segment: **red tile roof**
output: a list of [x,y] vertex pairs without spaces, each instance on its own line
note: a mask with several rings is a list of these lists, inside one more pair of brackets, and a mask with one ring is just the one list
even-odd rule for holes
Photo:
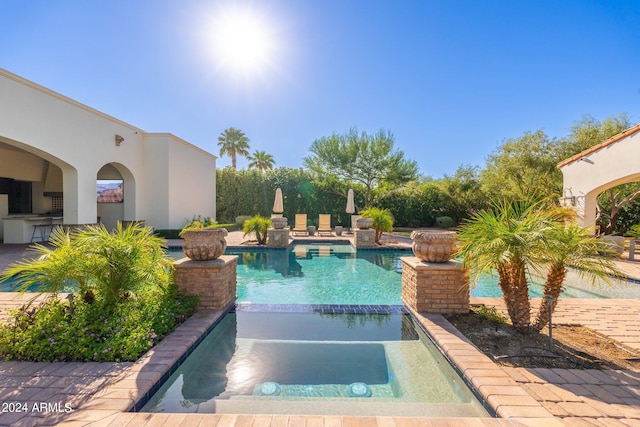
[[627,129],[603,142],[581,152],[559,163],[558,163],[557,167],[560,168],[568,164],[578,160],[588,155],[601,149],[618,141],[637,132],[640,132],[640,123],[634,126]]

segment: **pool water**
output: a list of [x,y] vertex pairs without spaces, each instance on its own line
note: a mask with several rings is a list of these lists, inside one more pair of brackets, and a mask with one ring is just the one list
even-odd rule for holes
[[391,314],[340,314],[317,312],[263,312],[243,311],[240,305],[237,312],[227,314],[142,409],[147,412],[243,413],[345,415],[450,416],[487,417],[487,413],[466,386],[420,329],[414,326],[410,316],[396,312]]
[[252,252],[228,250],[227,254],[238,255],[237,278],[237,294],[238,302],[281,304],[380,304],[401,305],[401,257],[411,253],[404,251],[357,251],[350,245],[296,245],[290,250],[261,250]]
[[[393,250],[356,250],[350,245],[296,245],[287,250],[255,250],[251,251],[230,249],[225,253],[238,256],[237,281],[237,302],[283,304],[401,304],[401,282],[402,264],[401,257],[414,255],[411,251]],[[592,286],[587,280],[570,270],[567,276],[563,298],[625,298],[640,299],[640,285],[630,281],[616,281],[614,287],[600,282]],[[473,285],[469,295],[473,297],[503,297],[497,283],[497,276],[486,275]],[[538,298],[542,295],[544,280],[532,276],[529,292],[531,298]]]
[[[401,305],[401,277],[402,267],[401,256],[414,256],[410,250],[357,250],[348,244],[339,245],[323,244],[298,244],[287,250],[263,249],[227,249],[226,255],[238,255],[237,280],[237,302],[277,304],[349,304],[353,305],[372,304]],[[574,271],[569,271],[562,298],[621,298],[640,299],[640,285],[630,281],[617,281],[613,287],[602,283],[593,286]],[[469,294],[473,297],[502,297],[496,276],[486,275],[473,285]],[[531,298],[542,296],[543,280],[533,277],[529,292]],[[0,283],[0,292],[9,292],[17,290],[13,279]],[[185,257],[181,251],[168,251],[169,256],[177,259]]]

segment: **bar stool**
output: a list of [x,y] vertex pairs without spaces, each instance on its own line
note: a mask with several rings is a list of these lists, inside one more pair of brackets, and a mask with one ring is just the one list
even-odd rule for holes
[[39,224],[34,224],[33,227],[34,227],[32,235],[31,242],[33,242],[37,233],[41,239],[39,241],[43,242],[48,240],[49,234],[51,233],[53,226],[52,219],[50,218],[45,220]]

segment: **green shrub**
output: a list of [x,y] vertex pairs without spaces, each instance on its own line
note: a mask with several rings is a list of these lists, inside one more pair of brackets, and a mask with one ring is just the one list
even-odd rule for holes
[[52,298],[37,306],[25,306],[12,311],[7,323],[0,324],[0,359],[32,361],[134,361],[173,330],[179,324],[194,313],[198,298],[181,296],[173,285],[164,290],[157,288],[146,288],[136,296],[108,310],[84,298],[74,297],[72,309],[69,301]]
[[266,243],[267,235],[267,231],[271,224],[270,218],[265,217],[257,215],[244,222],[243,230],[245,236],[254,233],[258,242],[261,245]]
[[[125,228],[119,223],[114,231],[108,232],[103,225],[89,226],[84,229],[72,231],[55,228],[50,237],[51,248],[36,244],[31,248],[37,256],[12,264],[0,279],[14,276],[21,290],[37,284],[46,292],[52,292],[52,298],[39,306],[25,306],[12,312],[8,323],[0,323],[0,357],[21,360],[47,360],[108,361],[135,360],[194,311],[197,299],[180,296],[172,281],[172,262],[165,254],[162,239],[154,234],[151,228],[138,223]],[[56,295],[72,287],[73,291],[69,300],[59,300]]]
[[441,228],[448,228],[452,227],[454,222],[452,218],[448,216],[441,216],[436,218],[436,225]]
[[179,234],[181,230],[179,229],[156,229],[155,232],[156,235],[164,239],[176,239],[180,238]]
[[241,226],[243,226],[245,222],[251,218],[251,216],[247,215],[240,215],[235,218],[235,223]]
[[389,210],[372,207],[370,207],[360,212],[361,217],[366,218],[371,218],[373,222],[372,228],[376,231],[375,236],[375,241],[377,244],[380,240],[383,232],[389,232],[393,231],[393,217]]
[[477,314],[489,320],[499,324],[504,324],[509,319],[505,315],[498,311],[496,307],[492,306],[489,307],[484,305],[480,305],[476,310]]

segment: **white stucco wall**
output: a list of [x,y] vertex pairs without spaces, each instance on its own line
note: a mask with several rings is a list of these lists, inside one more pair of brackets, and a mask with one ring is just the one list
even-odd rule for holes
[[594,228],[596,217],[596,200],[598,195],[606,190],[628,182],[640,181],[640,125],[636,125],[618,136],[559,164],[559,167],[563,174],[563,180],[564,196],[562,200],[564,205],[570,206],[573,200],[579,223],[585,227]]
[[[203,212],[215,216],[215,156],[170,134],[148,134],[135,127],[26,80],[0,68],[0,142],[25,151],[5,150],[0,154],[0,176],[36,182],[44,182],[42,165],[46,159],[62,171],[62,190],[64,194],[64,222],[68,224],[93,223],[97,218],[96,181],[99,169],[108,164],[113,164],[126,181],[123,211],[124,220],[144,220],[156,228],[171,228],[183,223],[184,212]],[[187,197],[192,190],[184,187],[188,171],[189,182],[204,182],[206,191],[213,190],[213,205],[207,197]],[[115,142],[115,134],[125,138],[118,147]],[[188,202],[190,206],[174,206],[174,200],[183,205]],[[175,184],[169,185],[167,175],[171,176]],[[42,183],[38,191],[45,190]],[[6,157],[1,155],[11,151]],[[185,160],[189,164],[179,164]]]
[[[147,211],[147,216],[159,221],[158,215],[165,217],[169,228],[180,228],[195,215],[209,216],[215,218],[215,170],[216,166],[215,157],[193,148],[193,146],[171,134],[156,133],[145,135],[145,147],[147,161],[154,163],[158,167],[149,167],[148,183],[147,188],[154,205],[163,206],[161,210],[151,209]],[[193,174],[193,171],[209,171],[209,173]]]

